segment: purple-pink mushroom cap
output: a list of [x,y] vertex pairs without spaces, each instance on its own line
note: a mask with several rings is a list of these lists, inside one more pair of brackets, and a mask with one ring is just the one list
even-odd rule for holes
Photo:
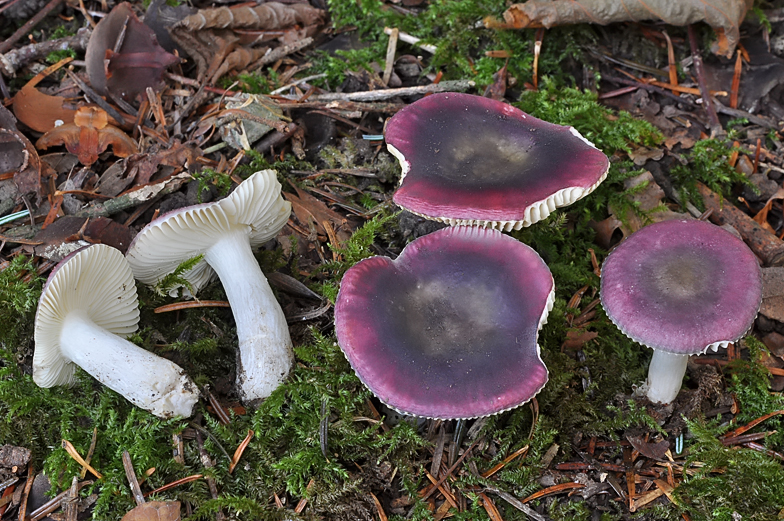
[[609,168],[609,159],[573,128],[542,121],[510,105],[484,97],[458,93],[442,93],[428,96],[402,109],[388,121],[385,130],[385,139],[391,153],[400,160],[403,171],[401,185],[393,196],[394,202],[413,213],[452,224],[472,224],[495,227],[506,230],[521,228],[545,218],[556,208],[571,204],[594,190],[606,176]]
[[609,317],[623,333],[639,343],[674,354],[689,355],[702,353],[707,349],[738,340],[751,329],[762,299],[762,280],[758,260],[743,241],[727,231],[708,222],[672,220],[649,225],[631,235],[610,254],[602,266],[601,287],[601,302]]
[[525,403],[539,392],[548,379],[547,369],[541,359],[536,337],[554,300],[554,283],[550,271],[536,252],[524,244],[495,230],[458,226],[437,231],[411,242],[394,261],[384,257],[373,257],[359,262],[344,275],[335,307],[335,321],[338,343],[360,379],[382,402],[403,413],[424,417],[447,419],[471,418],[492,415]]

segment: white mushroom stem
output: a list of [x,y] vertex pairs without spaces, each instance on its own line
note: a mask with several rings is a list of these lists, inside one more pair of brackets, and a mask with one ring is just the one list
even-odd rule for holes
[[686,370],[689,356],[674,354],[656,349],[654,352],[649,368],[648,378],[646,383],[647,391],[646,395],[651,402],[667,404],[671,403],[679,393]]
[[204,259],[215,270],[223,285],[235,319],[239,343],[239,361],[237,371],[237,378],[241,400],[248,402],[268,397],[288,375],[294,360],[290,335],[284,314],[273,293],[252,252],[246,230],[238,230],[226,235],[206,251]]
[[174,363],[145,350],[95,324],[84,311],[72,311],[64,320],[59,341],[62,355],[81,367],[100,382],[122,395],[134,404],[160,417],[190,416],[199,396],[198,390],[184,372]]

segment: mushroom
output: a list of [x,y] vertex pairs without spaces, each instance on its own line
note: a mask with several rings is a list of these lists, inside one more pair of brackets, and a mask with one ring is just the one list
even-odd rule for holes
[[385,138],[389,150],[401,163],[403,175],[400,186],[392,197],[395,203],[417,215],[451,224],[488,226],[505,230],[520,229],[545,218],[557,208],[571,204],[593,191],[606,177],[609,167],[608,158],[571,127],[556,125],[535,118],[507,104],[483,97],[458,93],[441,93],[425,97],[399,111],[386,125]]
[[[241,400],[250,402],[267,397],[287,376],[293,363],[292,343],[284,314],[254,256],[252,249],[274,238],[288,220],[292,205],[281,197],[281,187],[274,170],[258,171],[238,186],[229,196],[219,201],[175,210],[152,221],[134,239],[126,255],[136,278],[143,283],[154,286],[186,260],[203,254],[203,259],[182,276],[191,284],[193,296],[217,273],[226,292],[235,319],[239,341],[237,377]],[[186,287],[185,294],[192,293]],[[171,294],[176,295],[178,287]]]
[[752,326],[762,299],[761,271],[757,259],[743,241],[726,231],[707,222],[672,220],[650,225],[632,234],[609,255],[602,267],[600,296],[602,304],[609,318],[626,335],[635,341],[654,349],[647,380],[642,390],[652,402],[670,403],[675,399],[681,387],[689,356],[724,347],[742,337]]
[[548,372],[540,356],[538,333],[554,303],[554,282],[549,269],[533,249],[493,229],[458,226],[445,228],[417,239],[407,245],[395,261],[385,257],[372,257],[359,262],[345,273],[335,305],[335,325],[338,343],[361,381],[383,402],[401,413],[439,419],[467,419],[495,414],[515,407],[529,400],[539,392],[548,379]]
[[139,318],[138,302],[133,274],[121,252],[106,245],[96,244],[72,253],[54,268],[43,289],[35,319],[35,351],[33,361],[33,378],[36,384],[45,388],[74,383],[77,364],[103,384],[124,396],[135,405],[161,417],[190,416],[199,396],[198,389],[179,366],[137,346],[124,338],[136,331]]

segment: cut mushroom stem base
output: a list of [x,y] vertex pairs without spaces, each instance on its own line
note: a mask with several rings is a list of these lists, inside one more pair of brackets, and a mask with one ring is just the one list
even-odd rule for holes
[[246,230],[240,229],[223,237],[206,252],[204,258],[218,275],[226,293],[235,319],[239,344],[237,379],[241,399],[245,402],[251,402],[268,397],[288,375],[294,360],[291,341],[285,316],[257,262],[252,252]]
[[174,363],[158,356],[96,325],[84,311],[73,311],[65,318],[60,339],[61,351],[63,355],[81,367],[100,382],[125,397],[135,405],[161,417],[190,416],[199,396],[198,390],[187,375]]
[[656,403],[669,404],[674,400],[680,391],[687,366],[689,356],[670,353],[662,350],[655,350],[649,367],[649,371],[647,380],[645,384],[647,388],[646,395],[650,401]]

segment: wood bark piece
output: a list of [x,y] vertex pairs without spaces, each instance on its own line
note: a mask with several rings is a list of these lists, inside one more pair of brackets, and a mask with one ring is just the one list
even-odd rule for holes
[[0,72],[9,77],[15,76],[19,68],[30,62],[44,58],[54,51],[69,50],[80,52],[85,50],[91,34],[91,30],[83,27],[79,29],[75,35],[63,38],[27,45],[18,49],[12,50],[4,54],[0,54]]
[[706,209],[712,210],[710,217],[711,222],[720,225],[728,224],[735,228],[741,235],[743,239],[762,262],[767,266],[784,266],[784,242],[773,234],[766,230],[750,217],[704,185],[698,182],[697,188],[703,199]]
[[10,445],[4,445],[0,447],[0,467],[9,468],[25,466],[30,461],[31,455],[31,451],[27,448]]
[[604,25],[615,22],[659,19],[670,25],[683,26],[703,21],[709,24],[716,32],[718,39],[714,52],[731,58],[739,39],[739,26],[748,10],[752,7],[753,0],[645,0],[556,0],[552,1],[532,0],[525,3],[514,4],[504,12],[504,22],[488,19],[485,23],[489,27],[522,29],[584,23],[592,23]]

